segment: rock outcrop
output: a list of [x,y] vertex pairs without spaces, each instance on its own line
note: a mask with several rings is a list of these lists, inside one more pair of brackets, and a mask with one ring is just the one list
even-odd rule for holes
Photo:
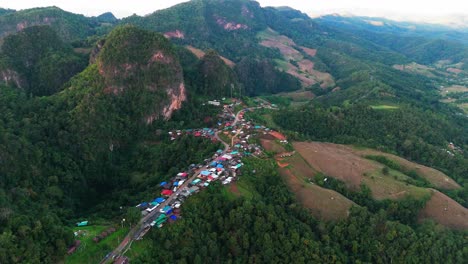
[[145,31],[131,26],[124,26],[114,30],[105,41],[101,41],[93,53],[98,54],[96,61],[100,75],[104,77],[105,83],[104,93],[119,96],[144,96],[145,105],[140,105],[138,111],[144,111],[143,119],[148,124],[159,118],[169,119],[174,111],[180,109],[186,98],[186,92],[183,77],[183,72],[172,46],[165,37],[157,33]]
[[24,81],[22,80],[17,72],[9,69],[3,69],[5,70],[0,70],[0,83],[3,83],[7,85],[13,85],[19,88],[23,88],[24,84]]

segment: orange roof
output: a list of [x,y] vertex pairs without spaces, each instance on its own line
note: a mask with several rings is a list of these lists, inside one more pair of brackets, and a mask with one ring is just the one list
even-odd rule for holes
[[286,137],[282,134],[278,132],[274,131],[271,131],[270,134],[271,135],[277,139],[280,140],[286,140]]

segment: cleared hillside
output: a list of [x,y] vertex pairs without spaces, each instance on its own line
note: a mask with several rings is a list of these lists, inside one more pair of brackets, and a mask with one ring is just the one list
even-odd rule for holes
[[295,149],[305,160],[311,166],[311,170],[320,172],[328,176],[343,181],[349,188],[358,191],[360,185],[364,184],[370,189],[373,198],[379,200],[399,200],[409,196],[418,199],[425,199],[431,197],[420,214],[420,219],[431,219],[440,224],[452,228],[465,229],[468,222],[467,209],[449,197],[433,189],[422,186],[417,186],[410,184],[412,178],[401,171],[390,169],[381,163],[365,158],[368,154],[385,156],[394,161],[399,163],[402,167],[414,170],[422,177],[438,188],[445,189],[459,189],[459,185],[443,173],[434,169],[417,164],[396,156],[369,149],[357,149],[350,146],[329,143],[313,142],[294,142],[293,145]]

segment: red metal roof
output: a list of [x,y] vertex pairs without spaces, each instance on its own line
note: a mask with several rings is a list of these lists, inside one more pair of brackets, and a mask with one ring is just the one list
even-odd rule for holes
[[286,137],[282,134],[278,132],[274,131],[271,131],[270,134],[271,135],[277,139],[280,140],[286,140]]
[[170,195],[174,192],[171,190],[164,190],[160,193],[163,195]]

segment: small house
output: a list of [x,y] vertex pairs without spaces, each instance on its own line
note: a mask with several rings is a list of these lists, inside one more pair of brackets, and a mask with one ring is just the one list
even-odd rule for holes
[[169,196],[173,194],[173,191],[171,190],[166,190],[168,189],[164,190],[160,193],[162,194],[160,195]]
[[155,201],[156,202],[160,204],[161,203],[165,201],[165,199],[160,197],[161,198],[156,198]]
[[114,261],[113,263],[116,264],[128,264],[129,262],[128,258],[124,256],[118,256]]
[[[210,171],[201,171],[200,175],[201,175],[205,177],[210,175],[211,174]],[[191,182],[193,183],[191,184],[197,184],[195,183]]]
[[81,221],[83,222],[79,222],[76,224],[78,227],[87,226],[88,225],[88,221]]

